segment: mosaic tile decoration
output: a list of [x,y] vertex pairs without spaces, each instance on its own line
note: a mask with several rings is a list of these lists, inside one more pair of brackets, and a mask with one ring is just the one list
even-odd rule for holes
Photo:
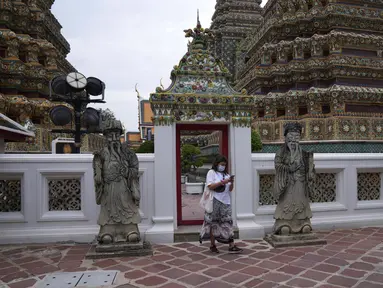
[[[339,143],[313,143],[308,144],[304,143],[300,143],[303,149],[307,151],[312,151],[315,153],[383,153],[383,143],[373,142],[375,143],[367,142],[341,142]],[[263,144],[262,150],[254,153],[276,153],[279,148],[280,148],[281,144]]]

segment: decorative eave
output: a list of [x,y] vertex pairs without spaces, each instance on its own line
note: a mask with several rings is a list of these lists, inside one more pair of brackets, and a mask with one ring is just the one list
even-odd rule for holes
[[[378,103],[383,103],[383,88],[377,88],[353,86],[341,85],[333,85],[327,88],[315,88],[313,87],[307,90],[291,90],[285,93],[269,93],[266,95],[255,95],[254,106],[256,110],[265,109],[265,119],[275,118],[274,110],[279,107],[293,108],[300,104],[306,104],[310,115],[320,116],[321,113],[319,107],[322,103],[326,103],[330,104],[333,115],[339,115],[337,116],[347,115],[364,116],[360,113],[346,113],[344,107],[345,102],[354,103],[360,102],[373,104]],[[382,115],[378,113],[368,113],[367,117],[381,117]],[[292,113],[290,116],[288,110],[285,117],[294,116]]]
[[10,114],[22,116],[26,119],[29,119],[33,117],[43,117],[49,113],[50,109],[56,106],[60,105],[64,105],[73,110],[72,106],[65,103],[54,103],[46,99],[42,98],[28,98],[24,96],[20,95],[6,95],[0,94],[0,110],[6,114]]
[[[381,25],[377,25],[377,23],[381,24],[383,20],[383,16],[380,9],[372,7],[363,7],[361,3],[359,7],[352,6],[342,3],[332,2],[323,7],[320,0],[315,0],[316,5],[312,7],[308,12],[306,9],[296,9],[292,11],[288,10],[282,6],[280,4],[273,15],[269,17],[265,17],[265,22],[256,30],[243,41],[241,42],[240,49],[247,51],[249,55],[254,54],[265,42],[271,42],[272,38],[280,34],[279,28],[284,29],[283,35],[291,35],[292,27],[298,27],[302,24],[306,24],[306,28],[314,29],[314,31],[304,30],[305,33],[317,32],[315,31],[321,22],[332,23],[340,23],[336,28],[342,28],[362,30],[378,33],[382,33]],[[270,0],[266,6],[270,5],[274,2],[279,3],[292,2],[290,1],[272,1]],[[308,22],[314,24],[315,21],[315,25],[307,26]],[[300,30],[296,33],[301,34]],[[327,25],[328,29],[332,28]],[[288,29],[290,32],[286,32]]]
[[38,0],[28,1],[28,3],[23,3],[26,1],[13,1],[8,0],[4,1],[0,1],[0,22],[4,24],[8,27],[13,30],[21,31],[28,34],[31,33],[37,34],[39,38],[48,38],[50,42],[54,43],[56,48],[58,49],[66,56],[70,50],[70,46],[68,42],[61,33],[60,31],[62,27],[50,10],[53,0],[39,0],[39,4],[35,2]]
[[188,51],[171,73],[172,83],[168,89],[163,89],[157,86],[156,93],[151,93],[150,100],[154,116],[153,121],[155,125],[169,125],[175,122],[187,122],[191,121],[208,122],[215,121],[224,122],[228,122],[232,121],[235,125],[246,126],[250,126],[252,118],[252,108],[254,104],[254,97],[248,96],[246,90],[239,92],[235,91],[230,85],[229,82],[231,75],[228,70],[221,61],[215,58],[209,50],[208,43],[214,36],[211,30],[202,28],[198,19],[196,28],[185,30],[186,36],[193,38],[192,42],[188,44]]
[[276,63],[269,66],[258,66],[250,72],[237,84],[236,88],[246,87],[250,92],[249,85],[255,81],[256,87],[273,87],[278,84],[282,85],[286,85],[298,82],[309,82],[318,79],[332,79],[336,78],[363,79],[368,79],[378,81],[383,79],[383,74],[381,73],[383,66],[383,58],[365,58],[357,56],[353,56],[334,54],[326,57],[314,57],[307,60],[292,60],[288,63]]
[[15,142],[24,141],[28,137],[35,137],[35,133],[27,129],[18,123],[14,121],[6,116],[4,114],[0,113],[0,137],[4,139],[6,143],[7,142]]
[[[252,70],[259,61],[261,65],[271,65],[271,60],[273,56],[277,59],[277,62],[282,62],[287,60],[285,57],[289,54],[293,55],[295,59],[303,60],[303,52],[312,52],[313,56],[320,56],[323,52],[323,48],[328,47],[330,54],[341,53],[342,48],[360,48],[362,47],[368,50],[372,50],[383,51],[383,36],[381,36],[370,34],[349,32],[333,30],[331,32],[325,35],[314,34],[311,38],[297,38],[292,41],[281,41],[275,44],[264,44],[257,52],[253,54],[240,73],[242,77]],[[244,82],[242,78],[240,82]]]

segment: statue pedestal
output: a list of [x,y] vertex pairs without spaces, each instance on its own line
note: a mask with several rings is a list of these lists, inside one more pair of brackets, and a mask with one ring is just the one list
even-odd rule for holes
[[275,248],[287,247],[300,246],[319,245],[323,245],[327,244],[327,241],[323,239],[318,238],[318,236],[314,233],[310,233],[308,234],[298,234],[284,235],[280,235],[270,234],[265,237],[265,241],[266,241]]
[[149,256],[153,255],[153,251],[152,247],[150,243],[145,241],[145,242],[140,241],[139,243],[126,243],[126,242],[104,245],[96,244],[98,245],[92,247],[85,257],[87,259],[97,259],[117,257],[142,256]]

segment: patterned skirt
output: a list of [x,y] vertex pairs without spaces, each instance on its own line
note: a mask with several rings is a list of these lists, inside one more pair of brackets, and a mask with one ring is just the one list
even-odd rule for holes
[[231,205],[224,204],[215,198],[213,198],[213,209],[212,213],[205,213],[204,218],[204,222],[200,234],[200,243],[204,240],[210,240],[210,232],[214,235],[215,240],[219,242],[225,244],[234,242],[234,237],[232,216],[232,212]]

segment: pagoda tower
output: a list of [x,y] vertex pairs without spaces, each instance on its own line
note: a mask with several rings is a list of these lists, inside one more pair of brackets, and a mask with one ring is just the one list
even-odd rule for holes
[[[346,141],[360,142],[371,140],[382,149],[383,131],[383,75],[382,71],[383,39],[383,4],[377,1],[363,0],[301,0],[297,1],[269,0],[263,10],[264,21],[260,27],[241,42],[239,49],[247,53],[246,62],[237,75],[236,90],[245,89],[255,97],[255,120],[254,125],[259,131],[264,144],[283,141],[283,124],[288,121],[298,121],[304,126],[304,140],[315,140],[324,141],[343,140],[343,149]],[[353,152],[375,152],[371,145],[366,151],[353,145]],[[341,146],[331,145],[331,149],[322,152],[340,152],[330,150]]]
[[243,53],[237,53],[237,47],[240,41],[244,39],[249,33],[260,25],[262,21],[262,15],[261,17],[262,8],[259,6],[263,0],[217,0],[215,8],[215,12],[212,18],[211,30],[213,30],[215,37],[211,50],[213,51],[216,57],[221,59],[226,67],[233,76],[236,75],[236,68],[241,66],[244,61]]
[[[77,70],[65,59],[70,51],[70,45],[60,32],[62,27],[50,10],[55,0],[34,0],[22,1],[0,0],[0,61],[1,65],[0,74],[0,113],[23,125],[34,127],[36,138],[29,143],[10,143],[6,144],[6,150],[22,152],[28,151],[39,152],[51,150],[52,134],[49,130],[54,126],[49,119],[49,110],[58,104],[49,101],[49,81],[57,75],[67,74]],[[95,136],[85,135],[83,149],[89,149],[94,143],[88,139]]]

